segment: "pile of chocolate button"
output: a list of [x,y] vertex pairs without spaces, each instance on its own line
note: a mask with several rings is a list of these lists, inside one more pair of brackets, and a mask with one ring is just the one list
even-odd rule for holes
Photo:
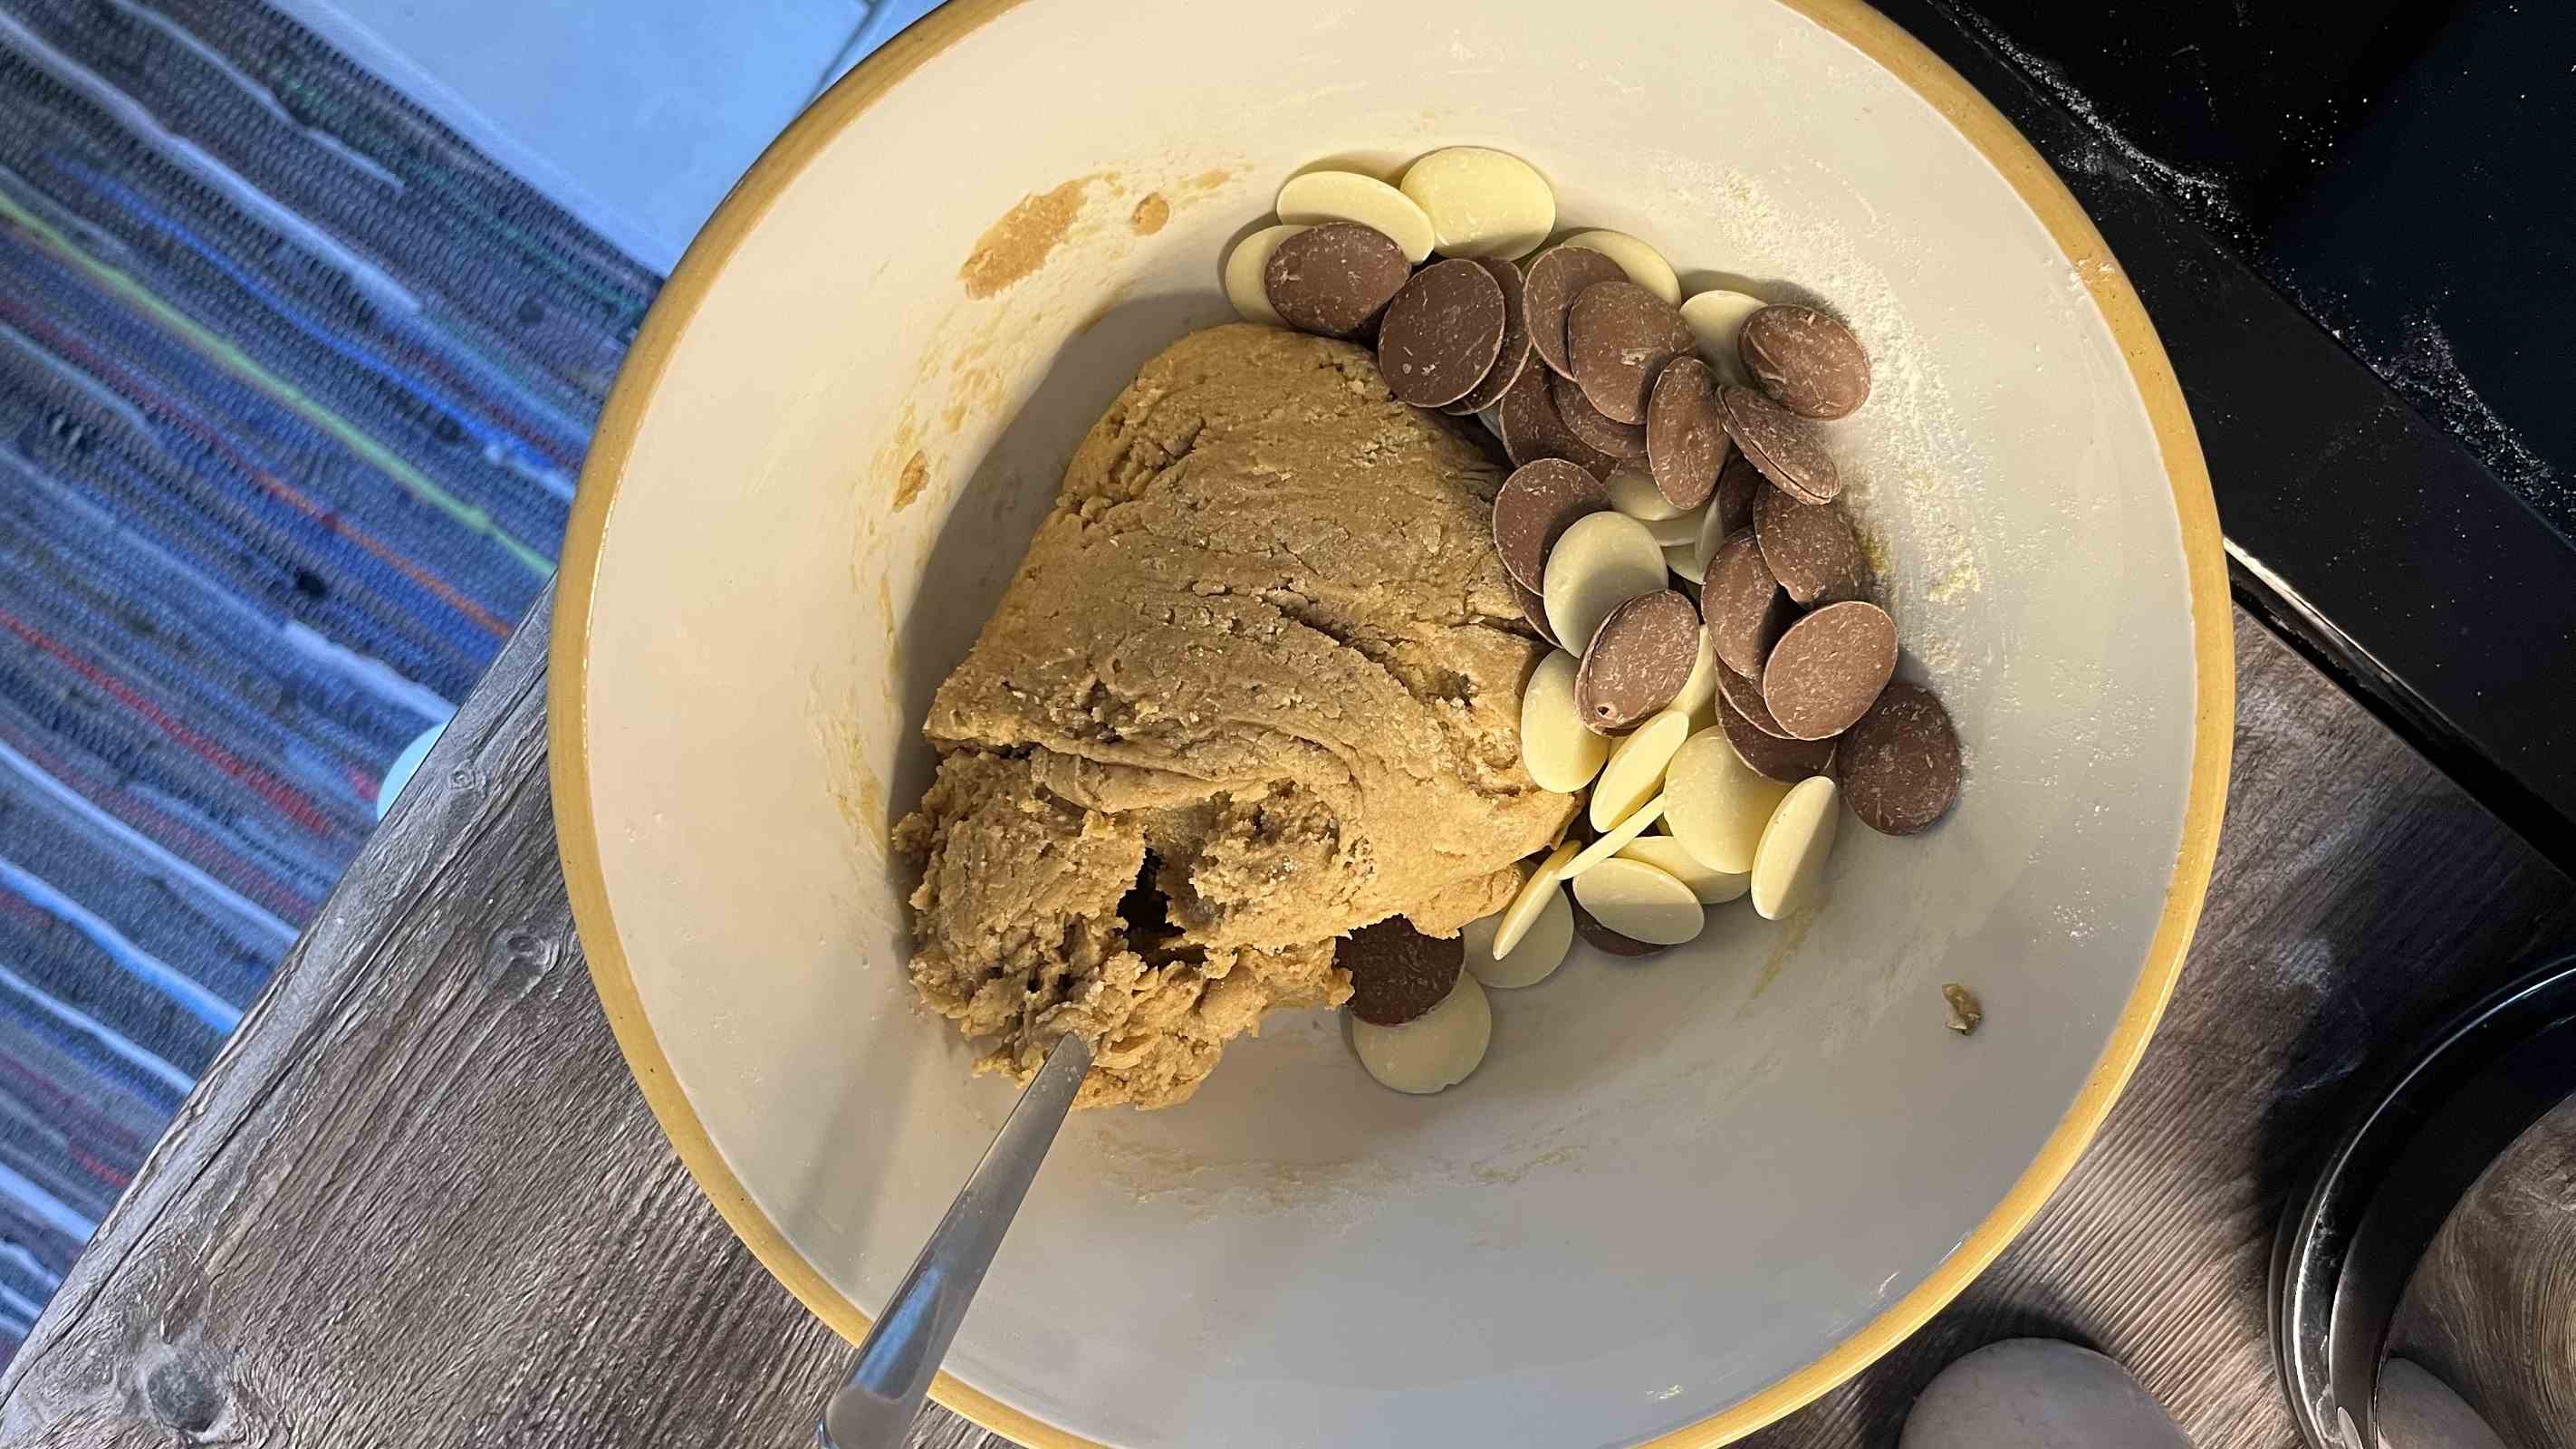
[[1867,827],[1896,836],[1925,830],[1948,810],[1960,785],[1961,749],[1947,712],[1929,688],[1892,680],[1899,655],[1896,622],[1869,597],[1872,574],[1820,424],[1852,415],[1871,393],[1871,359],[1851,329],[1824,311],[1717,290],[1684,297],[1675,269],[1648,244],[1619,232],[1581,231],[1540,250],[1557,226],[1553,192],[1532,166],[1499,151],[1461,146],[1423,156],[1395,184],[1345,171],[1309,171],[1281,189],[1278,224],[1244,238],[1224,264],[1226,293],[1246,318],[1372,343],[1389,389],[1408,404],[1483,418],[1515,466],[1493,503],[1493,539],[1531,628],[1555,646],[1524,689],[1522,761],[1544,789],[1589,793],[1584,828],[1540,861],[1511,905],[1449,942],[1429,942],[1399,925],[1356,933],[1341,956],[1359,984],[1352,1039],[1371,1074],[1405,1092],[1441,1091],[1474,1070],[1491,1032],[1482,986],[1525,987],[1551,974],[1577,935],[1617,956],[1644,956],[1698,936],[1708,907],[1748,896],[1760,916],[1780,920],[1814,904],[1843,804]]

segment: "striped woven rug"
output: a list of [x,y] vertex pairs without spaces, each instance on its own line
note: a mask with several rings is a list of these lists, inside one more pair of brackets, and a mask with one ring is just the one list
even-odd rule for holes
[[0,1350],[10,1349],[368,831],[382,771],[410,739],[447,717],[549,576],[595,410],[658,281],[290,21],[245,0],[0,0]]

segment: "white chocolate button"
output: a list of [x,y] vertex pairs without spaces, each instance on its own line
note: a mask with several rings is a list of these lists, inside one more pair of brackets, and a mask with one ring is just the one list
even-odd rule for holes
[[[1621,268],[1635,284],[1655,294],[1668,304],[1677,306],[1683,299],[1676,273],[1668,261],[1652,247],[1636,237],[1616,231],[1596,230],[1569,237],[1563,244],[1586,247],[1607,256]],[[1281,216],[1288,219],[1284,207]]]
[[1649,864],[1681,880],[1703,905],[1723,904],[1743,897],[1749,890],[1750,873],[1717,872],[1700,863],[1678,840],[1666,834],[1648,834],[1628,843],[1617,852],[1621,857]]
[[1707,628],[1703,625],[1699,637],[1698,653],[1691,672],[1678,693],[1666,707],[1670,710],[1695,717],[1704,711],[1710,711],[1717,689],[1718,678],[1712,642]]
[[1608,831],[1642,808],[1662,790],[1668,764],[1690,735],[1689,719],[1682,712],[1666,709],[1652,716],[1616,744],[1595,785],[1589,807],[1589,820],[1596,831]]
[[[1622,514],[1650,525],[1686,516],[1685,511],[1669,502],[1654,482],[1643,461],[1621,462],[1602,485],[1613,507]],[[1690,537],[1696,538],[1696,524]]]
[[1666,814],[1672,833],[1694,857],[1713,870],[1737,874],[1753,871],[1756,852],[1767,826],[1789,787],[1761,776],[1743,762],[1718,728],[1698,730],[1675,752],[1666,774]]
[[1275,209],[1283,223],[1314,224],[1330,221],[1352,221],[1375,229],[1395,242],[1409,262],[1419,263],[1432,251],[1434,235],[1431,221],[1418,204],[1384,181],[1349,171],[1315,171],[1291,178],[1279,191]]
[[1572,879],[1619,854],[1624,847],[1640,838],[1664,813],[1664,798],[1658,794],[1576,855],[1562,871],[1565,878]]
[[1483,1059],[1490,1041],[1492,1018],[1484,987],[1473,976],[1463,972],[1449,995],[1424,1015],[1394,1027],[1379,1026],[1353,1018],[1350,1023],[1352,1045],[1362,1065],[1379,1083],[1403,1093],[1425,1095],[1439,1092],[1465,1079]]
[[1704,571],[1696,557],[1696,544],[1684,546],[1664,546],[1662,550],[1669,570],[1673,575],[1696,585],[1702,582]]
[[1530,927],[1508,954],[1497,956],[1491,948],[1502,918],[1500,913],[1466,925],[1462,930],[1465,969],[1488,987],[1512,989],[1536,984],[1557,970],[1571,946],[1573,927],[1572,909],[1562,889],[1549,889]]
[[1722,381],[1741,386],[1753,385],[1741,358],[1739,339],[1743,324],[1753,313],[1770,304],[1746,294],[1721,289],[1697,293],[1680,304],[1681,315],[1695,338],[1698,354],[1716,371]]
[[1654,945],[1677,945],[1694,939],[1705,926],[1705,911],[1691,889],[1676,877],[1636,859],[1614,858],[1576,878],[1573,889],[1577,902],[1607,929],[1619,935]]
[[1661,548],[1693,547],[1704,528],[1707,512],[1711,505],[1705,504],[1672,518],[1645,522],[1649,533]]
[[1573,841],[1562,844],[1539,865],[1515,897],[1499,916],[1490,949],[1497,959],[1511,955],[1534,926],[1544,910],[1548,897],[1557,893],[1564,868],[1580,850]]
[[1559,537],[1544,563],[1541,584],[1544,607],[1551,628],[1564,648],[1579,655],[1607,616],[1627,600],[1666,589],[1667,567],[1660,548],[1643,524],[1616,511],[1602,511],[1580,517]]
[[1762,831],[1752,867],[1750,892],[1756,912],[1768,919],[1779,920],[1806,907],[1816,895],[1837,832],[1836,787],[1832,779],[1821,775],[1808,778],[1789,789]]
[[1431,221],[1436,248],[1443,256],[1516,259],[1536,249],[1554,228],[1556,207],[1551,187],[1535,169],[1519,158],[1498,150],[1464,146],[1441,149],[1419,159],[1406,171],[1399,185],[1401,192],[1419,206]]
[[1280,243],[1307,227],[1295,225],[1275,225],[1245,236],[1228,255],[1223,266],[1223,287],[1229,301],[1244,319],[1275,326],[1286,325],[1268,300],[1265,281],[1267,262]]
[[1581,789],[1597,775],[1610,752],[1610,741],[1587,727],[1573,691],[1580,661],[1562,650],[1552,652],[1538,666],[1523,692],[1520,724],[1521,758],[1533,781],[1543,789],[1565,793]]
[[1714,506],[1717,500],[1712,496],[1711,505],[1701,514],[1701,528],[1692,550],[1693,571],[1689,576],[1696,581],[1705,579],[1709,565],[1725,542],[1725,521],[1721,510]]

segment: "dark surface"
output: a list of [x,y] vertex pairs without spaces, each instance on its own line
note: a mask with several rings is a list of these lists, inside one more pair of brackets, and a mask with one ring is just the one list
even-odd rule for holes
[[2256,0],[2109,0],[2079,7],[2038,0],[1980,0],[1953,13],[1978,16],[2006,37],[2020,69],[2061,86],[2150,162],[2122,158],[2217,236],[2565,533],[2576,537],[2576,411],[2564,403],[2576,362],[2576,195],[2566,149],[2576,129],[2576,7],[2495,0],[2355,0],[2332,4]]
[[[2556,500],[2557,470],[2514,462],[2522,416],[2491,426],[2472,388],[2443,395],[2362,335],[2400,337],[2407,317],[2441,300],[2440,345],[2473,384],[2506,372],[2540,391],[2539,412],[2560,428],[2573,288],[2568,285],[2568,126],[2547,129],[2571,89],[2565,78],[2518,100],[2532,51],[2569,63],[2563,7],[2538,20],[2505,6],[2460,12],[2416,6],[2308,8],[2131,0],[2066,10],[2015,0],[1976,12],[1933,0],[1887,0],[1882,8],[1963,73],[2025,132],[2089,210],[2144,299],[2179,373],[2210,467],[2242,601],[2280,624],[2297,645],[2554,860],[2576,865],[2576,714],[2563,703],[2576,672],[2576,551],[2534,509]],[[2327,275],[2380,276],[2401,267],[2439,269],[2445,287],[2369,286],[2341,298],[2354,319],[2346,345],[2275,287],[2319,298]],[[2505,262],[2481,272],[2456,242],[2471,230]],[[2122,128],[2130,125],[2191,163],[2164,160]],[[2514,327],[2479,331],[2470,320],[2513,313]],[[2481,457],[2513,471],[2511,487]]]

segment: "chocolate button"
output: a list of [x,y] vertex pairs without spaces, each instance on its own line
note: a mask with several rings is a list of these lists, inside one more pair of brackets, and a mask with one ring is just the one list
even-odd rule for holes
[[1552,645],[1562,646],[1546,616],[1543,596],[1524,586],[1516,579],[1507,578],[1507,582],[1524,617],[1540,638]]
[[1353,222],[1330,222],[1313,226],[1283,240],[1271,254],[1263,273],[1266,296],[1283,321],[1298,330],[1346,338],[1360,332],[1405,286],[1412,273],[1401,246],[1380,232]]
[[1661,953],[1669,947],[1639,941],[1613,931],[1584,909],[1580,903],[1569,900],[1572,909],[1573,929],[1580,938],[1605,953],[1626,958],[1640,958]]
[[1569,377],[1573,376],[1567,350],[1566,314],[1578,295],[1593,285],[1626,279],[1626,273],[1612,258],[1586,247],[1567,245],[1554,248],[1532,261],[1527,274],[1526,310],[1535,353],[1549,369]]
[[1889,684],[1874,704],[1843,737],[1836,770],[1855,815],[1868,827],[1893,836],[1916,833],[1937,820],[1955,800],[1961,778],[1961,749],[1952,722],[1936,695],[1921,686],[1902,682]]
[[1601,412],[1616,423],[1643,424],[1651,388],[1666,363],[1693,350],[1693,335],[1675,307],[1634,282],[1607,280],[1579,293],[1566,315],[1567,350],[1573,379]]
[[1500,405],[1500,432],[1508,456],[1518,466],[1549,457],[1570,461],[1593,473],[1596,478],[1605,478],[1615,469],[1618,459],[1584,442],[1571,431],[1552,399],[1549,379],[1553,374],[1543,368],[1524,368],[1521,377],[1507,390]]
[[1861,406],[1871,391],[1871,370],[1866,350],[1846,325],[1814,308],[1786,304],[1769,306],[1752,314],[1744,323],[1737,344],[1746,369],[1763,391],[1791,412],[1805,418],[1824,420],[1843,418]]
[[1761,492],[1773,491],[1749,458],[1739,451],[1731,456],[1718,475],[1713,512],[1725,538],[1752,527],[1754,507]]
[[1764,487],[1754,503],[1754,530],[1764,559],[1792,600],[1804,606],[1858,599],[1865,591],[1867,564],[1857,536],[1840,503],[1806,504],[1777,489]]
[[1783,783],[1793,783],[1826,772],[1838,749],[1836,739],[1809,741],[1783,738],[1758,728],[1726,698],[1718,700],[1718,719],[1727,739],[1744,763],[1759,775]]
[[1493,532],[1496,549],[1508,573],[1523,589],[1536,590],[1541,583],[1546,557],[1564,531],[1579,518],[1611,507],[1600,481],[1581,466],[1559,459],[1538,459],[1515,470],[1498,489],[1493,508]]
[[1574,687],[1577,706],[1587,727],[1602,735],[1625,731],[1670,704],[1688,680],[1697,658],[1700,619],[1687,597],[1669,590],[1626,600],[1605,618],[1582,656]]
[[1496,282],[1504,300],[1505,322],[1495,361],[1484,378],[1459,402],[1451,405],[1454,412],[1480,412],[1500,401],[1525,368],[1533,352],[1525,305],[1526,287],[1521,271],[1512,262],[1498,258],[1473,258]]
[[1766,479],[1805,502],[1820,504],[1830,501],[1842,490],[1837,468],[1809,425],[1765,396],[1748,388],[1722,387],[1719,401],[1727,430],[1737,445]]
[[1678,357],[1667,363],[1654,381],[1646,410],[1645,445],[1651,476],[1668,502],[1687,511],[1707,501],[1714,489],[1727,446],[1714,372],[1696,357]]
[[1702,587],[1701,606],[1710,630],[1713,651],[1729,668],[1749,677],[1758,675],[1791,616],[1790,605],[1761,556],[1753,534],[1746,532],[1729,539],[1712,559]]
[[1646,456],[1646,429],[1642,426],[1615,422],[1595,409],[1576,383],[1550,373],[1550,395],[1568,430],[1588,446],[1620,460],[1635,460]]
[[1452,260],[1437,263],[1413,275],[1389,304],[1379,330],[1376,362],[1391,392],[1401,401],[1430,409],[1458,401],[1488,375],[1498,355],[1507,316],[1500,286],[1483,267],[1472,261]]
[[1349,1003],[1353,1016],[1375,1025],[1396,1026],[1421,1017],[1449,995],[1463,966],[1464,946],[1458,938],[1441,939],[1424,936],[1399,916],[1361,928],[1336,944],[1335,963],[1350,973],[1354,991]]
[[1791,738],[1772,716],[1767,703],[1763,700],[1758,680],[1734,670],[1720,661],[1718,665],[1719,698],[1758,731],[1779,739]]
[[1761,675],[1762,694],[1775,719],[1793,739],[1819,740],[1841,733],[1862,717],[1887,685],[1896,661],[1896,632],[1892,619],[1881,608],[1863,601],[1847,601],[1819,609],[1791,625],[1771,651]]

